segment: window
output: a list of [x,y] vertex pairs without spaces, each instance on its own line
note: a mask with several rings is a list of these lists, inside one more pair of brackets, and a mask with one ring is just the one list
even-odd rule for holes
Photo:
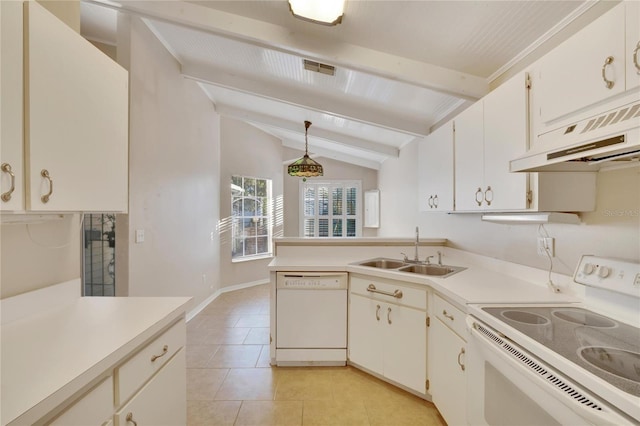
[[243,260],[258,257],[271,256],[272,219],[271,206],[271,180],[251,177],[232,176],[231,189],[232,215],[232,260]]
[[361,183],[357,181],[334,181],[312,182],[300,182],[300,198],[301,202],[300,209],[301,222],[300,227],[300,235],[307,237],[326,237],[330,238],[357,237],[361,236]]

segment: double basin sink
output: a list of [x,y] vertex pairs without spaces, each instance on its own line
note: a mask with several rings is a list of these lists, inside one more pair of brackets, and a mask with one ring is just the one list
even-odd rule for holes
[[354,263],[354,265],[363,266],[367,267],[411,273],[429,276],[437,276],[441,278],[445,278],[467,268],[463,267],[423,263],[417,263],[405,262],[401,260],[384,258],[377,258]]

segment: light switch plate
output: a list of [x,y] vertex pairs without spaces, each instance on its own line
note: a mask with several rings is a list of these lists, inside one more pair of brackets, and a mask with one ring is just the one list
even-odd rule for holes
[[137,229],[135,233],[135,243],[143,243],[145,238],[144,229]]

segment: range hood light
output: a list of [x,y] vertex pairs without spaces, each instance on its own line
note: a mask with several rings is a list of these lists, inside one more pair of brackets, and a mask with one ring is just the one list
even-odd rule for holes
[[578,215],[573,213],[541,212],[537,213],[524,213],[502,214],[485,214],[480,218],[484,221],[506,224],[545,224],[550,223],[573,224],[580,224],[580,219]]

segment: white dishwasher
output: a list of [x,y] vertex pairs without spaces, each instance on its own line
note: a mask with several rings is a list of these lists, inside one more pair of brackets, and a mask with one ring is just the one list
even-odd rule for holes
[[276,290],[276,365],[281,366],[320,365],[346,365],[347,327],[347,297],[348,273],[324,272],[278,272]]

